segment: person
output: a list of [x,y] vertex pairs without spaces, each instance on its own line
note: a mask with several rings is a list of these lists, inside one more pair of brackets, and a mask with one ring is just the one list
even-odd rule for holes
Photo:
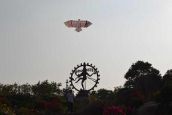
[[69,113],[73,112],[74,99],[74,95],[72,90],[69,90],[67,93],[66,97],[67,99],[67,105],[68,111]]

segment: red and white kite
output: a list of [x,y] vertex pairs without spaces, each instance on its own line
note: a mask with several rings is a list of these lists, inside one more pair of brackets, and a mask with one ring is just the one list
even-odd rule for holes
[[79,20],[70,20],[63,23],[68,27],[71,28],[72,27],[77,29],[74,29],[78,32],[79,32],[83,29],[80,28],[86,28],[92,24],[92,23],[86,20],[82,20],[78,19]]

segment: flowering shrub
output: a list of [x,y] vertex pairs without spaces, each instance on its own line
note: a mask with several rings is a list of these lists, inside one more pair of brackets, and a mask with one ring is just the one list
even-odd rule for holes
[[118,106],[109,106],[111,107],[106,107],[104,110],[103,115],[126,115],[126,114],[122,108]]
[[35,108],[38,110],[50,111],[57,112],[62,112],[63,110],[63,106],[61,100],[57,97],[53,97],[55,98],[51,98],[47,100],[45,100],[43,99],[38,102]]

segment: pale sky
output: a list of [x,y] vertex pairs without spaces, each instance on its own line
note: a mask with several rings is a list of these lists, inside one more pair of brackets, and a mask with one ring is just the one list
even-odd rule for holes
[[[167,70],[172,68],[172,0],[0,0],[0,83],[29,83],[33,84],[47,79],[51,81],[61,82],[65,87],[65,82],[69,77],[72,70],[76,65],[85,62],[91,63],[97,67],[100,72],[100,83],[97,89],[101,88],[112,89],[116,86],[120,86],[124,84],[125,81],[124,76],[125,74],[132,64],[139,60],[148,61],[164,75]],[[91,26],[78,33],[74,29],[68,28],[64,25],[64,22],[71,19],[75,20],[79,19],[88,20],[93,23]]]

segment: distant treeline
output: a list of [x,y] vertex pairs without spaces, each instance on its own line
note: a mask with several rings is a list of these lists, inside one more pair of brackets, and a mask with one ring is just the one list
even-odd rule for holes
[[[155,68],[148,62],[140,61],[135,62],[137,63],[133,63],[124,76],[126,80],[125,84],[121,86],[113,88],[114,90],[103,89],[99,89],[96,91],[91,91],[89,95],[89,101],[83,102],[82,104],[76,100],[75,103],[75,112],[80,111],[85,109],[82,108],[87,108],[87,109],[88,115],[94,114],[95,115],[110,115],[114,108],[118,107],[127,115],[139,115],[141,114],[136,114],[141,106],[142,107],[145,103],[150,102],[154,102],[157,108],[155,109],[147,109],[153,111],[158,115],[172,115],[172,69],[167,70],[167,72],[163,75],[160,74],[159,70]],[[15,83],[13,84],[0,84],[0,114],[15,115],[45,115],[49,114],[54,115],[59,114],[57,115],[63,114],[67,111],[66,104],[65,94],[68,89],[61,89],[61,83],[51,82],[47,80],[41,82],[40,81],[36,84],[31,85],[27,83],[25,84],[19,85]],[[106,109],[109,105],[111,109]],[[83,105],[88,103],[87,107]],[[106,110],[105,114],[102,113]]]
[[61,90],[60,89],[61,83],[52,82],[48,82],[48,80],[47,80],[40,82],[40,80],[37,84],[31,85],[27,83],[26,84],[18,85],[17,83],[11,84],[0,84],[0,96],[18,95],[20,94],[21,95],[27,95],[42,96],[48,96],[59,95],[61,94]]

